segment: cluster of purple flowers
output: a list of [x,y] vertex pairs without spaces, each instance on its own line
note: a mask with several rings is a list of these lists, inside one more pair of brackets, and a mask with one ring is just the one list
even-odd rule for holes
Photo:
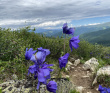
[[38,78],[37,90],[38,89],[39,89],[40,84],[41,82],[46,85],[48,91],[55,93],[56,93],[57,85],[58,84],[54,81],[50,81],[47,85],[47,79],[50,79],[50,72],[51,72],[54,70],[47,67],[53,66],[53,64],[48,64],[45,62],[44,62],[46,58],[46,56],[50,54],[50,53],[49,49],[44,49],[41,47],[39,48],[38,49],[38,53],[36,49],[34,52],[32,48],[29,49],[29,51],[27,47],[26,50],[25,56],[26,60],[30,60],[34,62],[34,65],[30,66],[28,70],[28,76],[31,72],[31,74],[34,74],[34,78],[37,79]]
[[99,93],[110,93],[110,88],[102,87],[100,84],[98,90],[99,91],[101,92]]
[[[50,73],[51,72],[54,70],[47,67],[53,66],[53,64],[48,64],[45,62],[44,62],[46,58],[46,56],[50,54],[50,53],[49,49],[44,49],[41,47],[39,48],[38,49],[33,51],[33,50],[31,47],[28,51],[28,48],[26,48],[25,58],[26,60],[30,60],[34,62],[34,65],[30,66],[28,70],[28,76],[31,72],[31,74],[34,74],[34,78],[37,79],[38,77],[38,81],[37,88],[38,90],[41,82],[46,85],[48,91],[55,93],[56,93],[57,87],[57,83],[54,81],[50,81],[47,85],[47,79],[50,79],[51,78]],[[71,38],[69,42],[69,44],[71,51],[73,50],[72,48],[73,46],[76,50],[79,46],[78,45],[79,41],[80,43],[79,36],[78,36]],[[66,68],[65,67],[68,61],[69,53],[66,53],[65,55],[59,58],[59,66],[62,70],[62,67]],[[66,34],[72,34],[73,36],[74,30],[73,28],[68,28],[68,27],[66,22],[63,26],[63,33]]]

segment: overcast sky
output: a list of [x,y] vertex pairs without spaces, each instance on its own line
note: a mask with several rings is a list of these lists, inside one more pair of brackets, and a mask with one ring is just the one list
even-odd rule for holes
[[98,24],[104,22],[110,21],[110,0],[0,0],[0,27],[4,27],[9,28],[7,27],[13,28],[17,28],[25,26],[31,25],[32,29],[33,27],[40,28],[62,28],[63,23],[67,22],[69,25],[74,26],[84,25],[93,24]]

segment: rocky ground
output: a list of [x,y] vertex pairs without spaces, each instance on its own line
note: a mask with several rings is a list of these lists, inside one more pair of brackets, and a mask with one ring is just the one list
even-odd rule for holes
[[[31,80],[27,80],[23,79],[25,80],[10,80],[1,84],[0,83],[0,87],[2,87],[2,93],[51,93],[46,90],[46,86],[42,84],[40,85],[40,89],[36,91],[36,88],[37,84],[36,80],[33,80],[29,79]],[[58,88],[57,93],[69,93],[70,89],[73,89],[74,86],[73,86],[71,82],[70,82],[66,79],[61,78],[63,79],[59,79],[55,82],[57,82]],[[50,80],[52,80],[56,81],[55,80],[54,78],[52,79]]]
[[[85,65],[86,68],[84,70],[84,64],[82,64],[81,65],[80,60],[75,60],[74,62],[70,61],[72,62],[69,61],[67,66],[65,74],[63,71],[62,76],[62,78],[56,80],[56,78],[52,78],[52,80],[56,81],[58,86],[58,88],[57,93],[70,93],[68,92],[72,89],[73,90],[75,89],[81,93],[101,93],[98,90],[99,85],[97,84],[96,83],[93,87],[92,84],[94,80],[95,76],[93,76],[93,72],[94,68],[93,64],[95,63],[95,65],[97,64],[97,60],[93,58],[92,60],[87,61],[89,65]],[[14,77],[16,80],[3,81],[5,82],[1,84],[0,83],[0,87],[2,87],[2,93],[50,93],[46,91],[46,86],[42,84],[41,83],[40,90],[36,91],[37,81],[32,78],[34,77],[28,77],[27,79],[21,80],[17,80],[16,76],[16,74]],[[105,72],[109,74],[110,74],[110,69],[101,69],[105,71],[102,72]],[[69,78],[69,82],[68,79],[64,79],[68,77]],[[105,68],[107,68],[106,66]],[[90,65],[92,66],[89,66]],[[89,68],[91,69],[88,69]]]

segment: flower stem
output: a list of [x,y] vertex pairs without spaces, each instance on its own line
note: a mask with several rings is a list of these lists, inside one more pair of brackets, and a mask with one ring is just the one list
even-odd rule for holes
[[64,44],[64,55],[65,53],[65,43],[66,39],[66,35],[65,33]]

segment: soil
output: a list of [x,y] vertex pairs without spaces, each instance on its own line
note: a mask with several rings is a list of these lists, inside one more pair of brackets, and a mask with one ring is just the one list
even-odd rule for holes
[[86,92],[91,93],[100,93],[98,90],[99,85],[97,84],[92,87],[93,86],[91,86],[94,79],[92,72],[89,70],[87,71],[83,70],[82,66],[83,68],[83,64],[78,64],[78,66],[71,65],[73,66],[70,67],[72,67],[70,71],[69,70],[70,81],[77,86],[80,86],[85,87],[84,92],[82,93],[88,93]]

